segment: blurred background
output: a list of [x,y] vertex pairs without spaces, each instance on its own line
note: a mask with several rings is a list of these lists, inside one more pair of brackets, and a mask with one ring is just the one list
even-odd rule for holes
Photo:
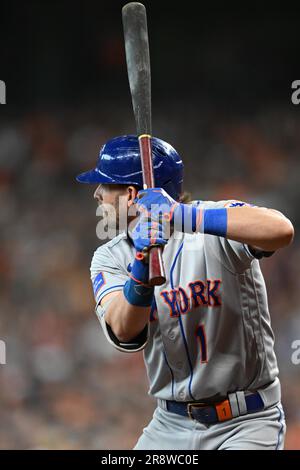
[[[125,63],[121,11],[125,1],[5,1],[1,2],[0,33],[0,79],[7,83],[7,104],[0,106],[0,339],[6,342],[7,365],[0,365],[0,449],[124,449],[131,448],[152,415],[155,403],[147,394],[147,380],[141,354],[123,354],[114,350],[104,339],[95,314],[89,270],[92,254],[100,243],[96,236],[96,206],[92,198],[94,187],[75,184],[75,174],[94,166],[101,145],[110,137],[135,131]],[[300,106],[292,105],[292,81],[300,79],[299,44],[300,15],[293,5],[265,7],[248,1],[239,8],[229,2],[222,6],[209,6],[190,1],[185,9],[170,1],[156,2],[144,1],[147,6],[152,72],[153,116],[154,134],[172,143],[185,161],[185,187],[195,198],[216,200],[234,198],[281,210],[294,222],[296,233],[294,244],[261,263],[266,280],[282,383],[283,399],[288,427],[286,449],[300,449],[300,366],[292,363],[292,342],[300,339],[300,301],[298,295],[300,271],[299,205],[300,193]]]

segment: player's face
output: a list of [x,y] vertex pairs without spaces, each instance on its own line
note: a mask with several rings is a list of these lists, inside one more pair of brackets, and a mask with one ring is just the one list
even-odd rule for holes
[[133,200],[137,194],[137,190],[131,186],[108,184],[100,184],[94,192],[94,196],[99,206],[102,206],[104,210],[102,214],[104,221],[108,228],[120,230],[125,228],[128,223],[128,210],[133,204]]
[[119,185],[107,184],[100,184],[96,189],[94,193],[94,197],[97,201],[98,205],[107,204],[115,205],[118,198],[124,193],[125,193],[125,189],[124,186]]

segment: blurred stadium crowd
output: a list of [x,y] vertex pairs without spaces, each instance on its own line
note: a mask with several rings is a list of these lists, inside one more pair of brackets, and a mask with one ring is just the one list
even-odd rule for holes
[[[0,448],[19,449],[125,449],[133,446],[143,427],[151,417],[155,404],[147,395],[147,381],[141,353],[129,355],[116,352],[104,339],[96,316],[89,276],[89,266],[93,252],[101,242],[96,237],[96,205],[93,199],[93,187],[75,184],[75,175],[94,165],[101,145],[112,136],[130,132],[127,107],[116,104],[111,106],[109,115],[91,110],[34,113],[0,122],[0,338],[7,343],[7,364],[0,367]],[[300,301],[298,294],[300,271],[300,239],[297,234],[300,224],[298,205],[300,194],[300,111],[275,107],[246,117],[236,115],[229,118],[212,110],[201,113],[179,102],[166,109],[156,109],[155,128],[158,136],[170,141],[182,155],[186,166],[185,188],[195,198],[216,200],[234,198],[281,210],[293,221],[297,235],[292,246],[261,262],[266,280],[282,383],[283,397],[288,427],[286,448],[300,448],[300,366],[292,363],[292,342],[300,337]]]

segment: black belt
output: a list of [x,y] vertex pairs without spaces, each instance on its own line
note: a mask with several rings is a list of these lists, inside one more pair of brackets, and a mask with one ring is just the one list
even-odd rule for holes
[[[170,412],[193,419],[205,424],[212,424],[228,420],[233,418],[232,412],[229,399],[213,404],[198,402],[179,402],[166,400],[166,409]],[[264,404],[259,393],[255,392],[245,396],[246,412],[240,414],[254,413],[264,409]]]

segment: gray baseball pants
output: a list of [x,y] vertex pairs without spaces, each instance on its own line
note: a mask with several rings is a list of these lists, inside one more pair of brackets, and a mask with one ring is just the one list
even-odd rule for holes
[[158,406],[154,413],[153,418],[149,424],[144,430],[135,447],[134,450],[282,450],[284,446],[284,440],[286,429],[284,413],[280,401],[278,403],[262,411],[241,416],[236,417],[230,420],[210,425],[206,425],[186,417],[169,412]]

